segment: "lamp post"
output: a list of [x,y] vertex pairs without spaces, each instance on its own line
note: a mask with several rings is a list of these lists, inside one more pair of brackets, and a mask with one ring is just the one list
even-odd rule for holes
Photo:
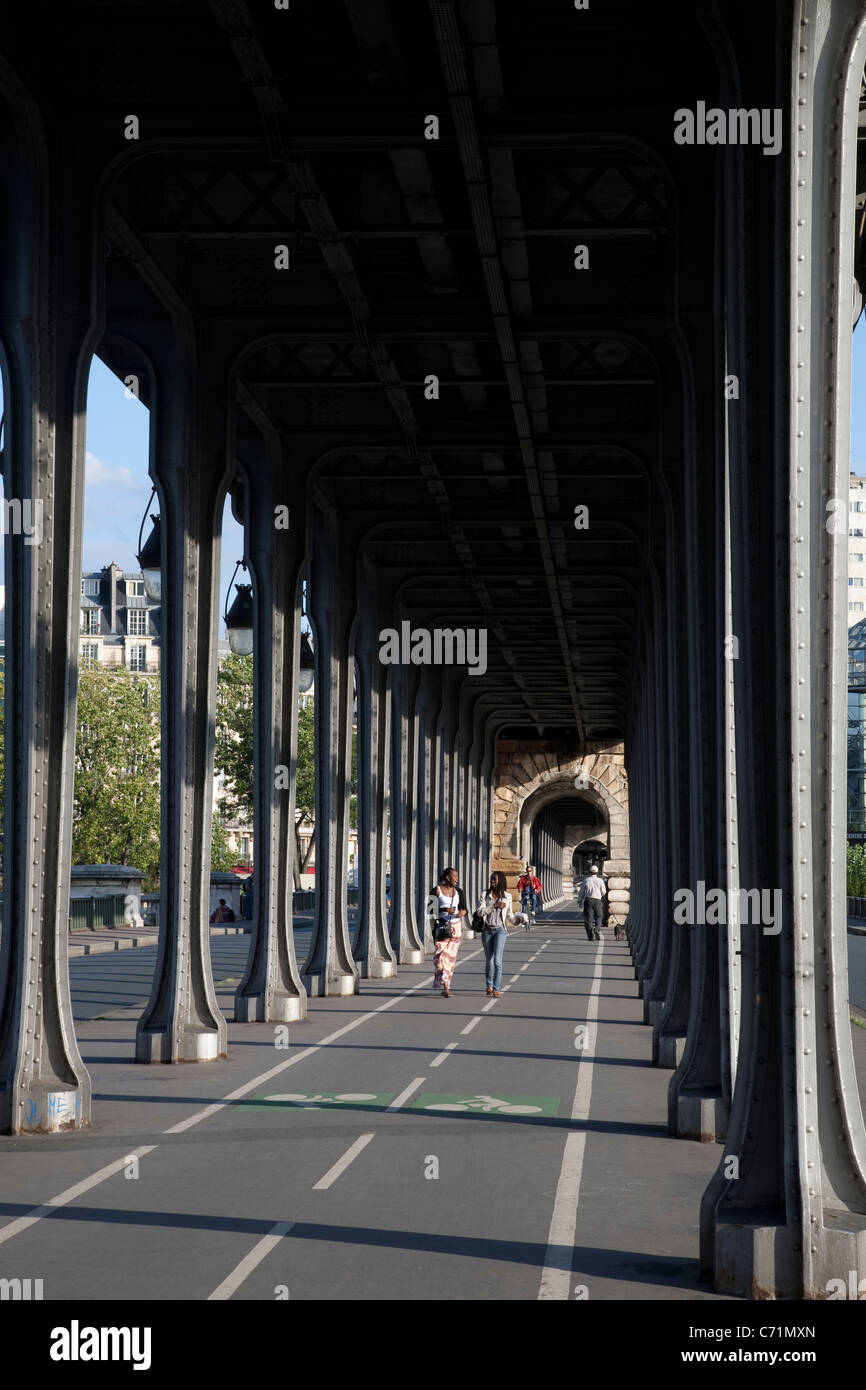
[[161,521],[159,513],[151,514],[152,528],[146,542],[142,546],[142,535],[151,504],[156,493],[155,488],[149,500],[140,528],[138,558],[141,567],[146,596],[153,602],[161,603]]
[[[241,655],[250,655],[253,650],[253,617],[252,584],[235,584],[237,595],[231,605],[223,615],[229,644],[233,653]],[[247,567],[245,561],[238,561],[232,578],[232,583],[240,567],[246,572]],[[229,596],[231,591],[231,582],[229,587]]]

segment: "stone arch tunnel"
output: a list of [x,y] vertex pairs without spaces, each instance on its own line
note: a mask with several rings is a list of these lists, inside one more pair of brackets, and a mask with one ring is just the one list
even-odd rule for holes
[[[701,1205],[701,1267],[717,1288],[753,1297],[819,1297],[831,1272],[866,1268],[866,1147],[847,1024],[844,882],[844,543],[825,522],[832,499],[846,495],[852,311],[862,253],[856,136],[866,39],[860,0],[677,5],[675,19],[636,2],[582,9],[553,1],[321,0],[312,7],[197,0],[189,4],[76,5],[23,10],[1,38],[0,280],[5,494],[42,504],[44,542],[6,537],[6,756],[0,1126],[7,1134],[89,1124],[94,1108],[70,1013],[66,953],[87,371],[94,352],[122,379],[135,372],[151,415],[152,477],[159,498],[163,629],[162,930],[152,996],[137,1026],[137,1061],[220,1061],[228,1044],[210,973],[207,925],[220,527],[226,494],[243,524],[254,606],[256,894],[250,959],[234,1000],[237,1021],[303,1022],[309,998],[348,995],[425,958],[424,897],[445,863],[474,891],[494,865],[512,875],[532,854],[547,875],[551,904],[569,899],[574,836],[604,839],[658,1065],[670,1069],[668,1130],[683,1140],[722,1140],[740,1176],[717,1169]],[[317,899],[309,956],[296,960],[292,927],[293,787],[277,774],[295,761],[302,584],[315,646]],[[781,891],[781,929],[678,924],[673,893],[698,883]],[[356,668],[362,846],[359,920],[350,928],[347,903],[348,784]],[[705,108],[779,112],[781,146],[724,136],[696,125]]]

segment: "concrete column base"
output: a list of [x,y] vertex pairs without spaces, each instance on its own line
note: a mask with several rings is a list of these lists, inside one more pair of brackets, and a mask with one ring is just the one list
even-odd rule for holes
[[358,978],[354,974],[336,973],[329,975],[325,973],[317,974],[306,974],[302,976],[302,981],[307,991],[308,995],[318,997],[336,997],[353,995],[359,993]]
[[395,961],[379,959],[371,961],[358,961],[359,973],[362,978],[381,979],[396,977],[397,972]]
[[295,995],[278,994],[273,997],[268,1008],[266,998],[263,994],[251,994],[240,997],[236,995],[234,1003],[234,1021],[246,1023],[261,1022],[271,1022],[284,1023],[300,1021],[306,1018],[306,999]]
[[404,965],[415,965],[422,964],[424,959],[424,953],[422,949],[409,948],[405,948],[400,952],[399,959],[399,964]]
[[177,1048],[173,1050],[171,1033],[166,1030],[152,1029],[138,1031],[136,1037],[135,1061],[145,1063],[173,1063],[214,1061],[226,1059],[225,1042],[220,1050],[221,1038],[218,1030],[191,1025],[182,1031]]
[[46,1086],[33,1084],[29,1088],[23,1101],[22,1112],[23,1120],[16,1133],[52,1133],[90,1127],[90,1115],[83,1116],[81,1094],[77,1089]]
[[723,1142],[727,1131],[728,1109],[721,1095],[685,1093],[681,1092],[677,1097],[676,1108],[676,1128],[674,1132],[676,1137],[704,1142]]
[[644,998],[644,1022],[654,1028],[660,1024],[664,1009],[665,1002],[664,999],[648,999]]
[[681,1061],[685,1048],[686,1034],[664,1033],[654,1030],[653,1039],[653,1065],[665,1068],[676,1069]]
[[802,1258],[796,1231],[790,1227],[781,1225],[755,1226],[717,1220],[715,1227],[715,1252],[712,1278],[716,1290],[749,1299],[797,1299],[801,1298]]

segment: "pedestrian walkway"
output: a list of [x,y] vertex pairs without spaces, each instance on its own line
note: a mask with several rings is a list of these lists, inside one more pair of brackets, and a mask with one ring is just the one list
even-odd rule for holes
[[[654,1068],[628,948],[610,939],[590,944],[572,908],[544,916],[533,932],[508,935],[501,999],[485,996],[481,942],[463,941],[450,1000],[430,988],[431,967],[402,968],[396,981],[364,981],[360,997],[309,1000],[309,1019],[286,1030],[274,1025],[229,1025],[229,1061],[212,1065],[142,1067],[131,1063],[135,1022],[147,992],[153,949],[73,962],[73,992],[80,1044],[93,1080],[95,1125],[74,1134],[0,1139],[4,1176],[0,1234],[0,1278],[43,1276],[46,1299],[428,1299],[440,1281],[456,1299],[719,1299],[697,1279],[698,1205],[721,1148],[671,1139],[666,1128],[667,1071]],[[211,943],[219,1000],[228,1017],[250,938],[229,935]]]

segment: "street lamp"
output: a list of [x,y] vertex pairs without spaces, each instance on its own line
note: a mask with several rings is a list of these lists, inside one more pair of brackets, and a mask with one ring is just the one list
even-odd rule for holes
[[[235,584],[237,595],[231,606],[224,614],[224,620],[230,647],[233,653],[241,655],[250,655],[253,650],[253,617],[252,584]],[[246,572],[247,567],[244,561],[238,561],[232,577],[232,583],[240,567]],[[231,582],[229,588],[229,596],[231,591]]]
[[142,536],[149,509],[156,492],[155,487],[148,503],[140,528],[138,558],[141,568],[145,591],[148,598],[155,603],[161,603],[161,529],[159,513],[151,514],[152,528],[146,542],[142,546]]
[[314,677],[314,658],[312,648],[307,633],[302,631],[301,638],[299,681],[299,691],[304,694],[312,688]]

